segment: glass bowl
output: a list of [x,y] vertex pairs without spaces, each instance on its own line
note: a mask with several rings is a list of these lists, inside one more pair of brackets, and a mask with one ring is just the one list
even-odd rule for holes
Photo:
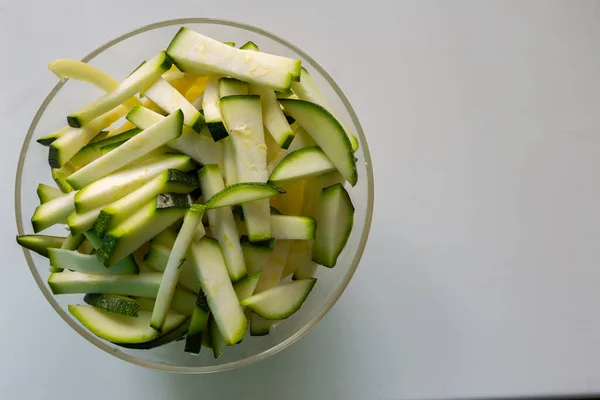
[[[356,209],[354,226],[347,245],[333,270],[319,266],[316,276],[318,281],[303,307],[291,317],[273,327],[269,336],[257,337],[248,336],[238,345],[226,348],[222,356],[215,361],[210,351],[204,351],[199,355],[192,355],[183,351],[185,341],[174,342],[151,350],[131,350],[116,346],[93,335],[68,313],[66,305],[82,303],[82,295],[53,296],[47,284],[49,264],[47,259],[23,248],[24,255],[35,281],[54,310],[78,333],[100,349],[131,363],[159,370],[184,373],[207,373],[241,367],[266,358],[286,348],[305,334],[321,319],[340,297],[355,272],[367,241],[373,210],[373,175],[367,142],[357,117],[344,94],[327,72],[308,55],[290,43],[260,28],[229,21],[199,18],[188,18],[161,22],[149,25],[125,34],[103,45],[82,59],[122,81],[141,61],[150,58],[166,47],[179,28],[184,26],[223,41],[232,41],[241,44],[251,39],[265,52],[301,59],[331,105],[337,117],[356,134],[361,146],[356,154],[359,179],[357,186],[347,188]],[[39,182],[54,185],[47,162],[47,148],[36,143],[36,139],[65,125],[65,115],[102,94],[90,85],[74,81],[68,81],[57,84],[49,94],[35,115],[23,144],[16,176],[15,199],[18,234],[32,233],[30,218],[38,204],[36,189]],[[65,226],[55,226],[42,233],[66,236]]]

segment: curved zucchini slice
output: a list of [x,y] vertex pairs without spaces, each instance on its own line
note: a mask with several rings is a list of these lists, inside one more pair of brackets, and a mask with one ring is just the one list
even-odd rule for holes
[[315,278],[309,278],[290,282],[280,285],[259,293],[241,301],[241,305],[247,307],[257,314],[261,317],[270,320],[280,320],[288,318],[300,308],[313,288],[316,282]]
[[[298,99],[309,101],[318,104],[322,106],[331,112],[331,108],[327,101],[320,91],[318,87],[314,82],[307,70],[302,67],[300,81],[292,83],[292,90]],[[346,127],[344,127],[352,146],[353,151],[356,152],[359,147],[359,143],[355,135],[350,132]]]
[[306,179],[328,173],[337,170],[335,166],[323,151],[317,146],[303,148],[290,153],[281,160],[269,177],[269,181],[275,183]]
[[250,182],[246,183],[240,183],[231,185],[212,196],[206,203],[207,208],[210,209],[235,205],[268,198],[277,195],[285,193],[283,189],[271,184],[259,182]]
[[171,332],[162,334],[157,338],[147,342],[137,343],[123,343],[113,342],[117,345],[126,348],[142,350],[149,350],[154,348],[159,347],[177,340],[182,338],[188,331],[191,322],[191,318],[188,318],[185,322]]
[[[80,323],[97,336],[106,340],[117,343],[126,343],[128,344],[149,342],[161,336],[161,333],[150,327],[149,323],[151,315],[149,311],[140,311],[138,317],[133,317],[109,312],[105,310],[83,305],[69,305],[68,310]],[[188,320],[188,316],[172,312],[168,317],[164,327],[163,334],[168,333],[178,328]]]
[[333,115],[325,108],[317,104],[302,100],[288,99],[280,99],[279,101],[283,106],[286,112],[292,116],[308,133],[324,152],[344,177],[354,186],[358,178],[354,155],[351,143],[343,127]]
[[312,257],[313,261],[330,268],[334,267],[340,254],[345,246],[350,235],[353,226],[355,209],[347,192],[341,184],[337,184],[323,189],[318,207],[318,228],[316,232],[316,237],[313,248]]

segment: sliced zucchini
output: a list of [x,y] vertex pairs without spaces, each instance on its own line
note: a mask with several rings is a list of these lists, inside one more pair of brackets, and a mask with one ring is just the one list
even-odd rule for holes
[[184,351],[190,353],[199,354],[202,346],[202,338],[206,331],[208,319],[209,319],[209,312],[208,307],[204,308],[197,304],[194,309],[188,329]]
[[92,228],[100,213],[103,207],[101,207],[82,213],[73,212],[68,216],[67,220],[70,230],[73,235],[82,234]]
[[316,144],[307,132],[301,127],[297,126],[294,131],[295,135],[294,139],[287,150],[280,149],[274,157],[269,159],[267,167],[270,174],[275,170],[275,169],[286,156],[298,150],[305,148],[305,147],[316,146]]
[[252,313],[250,323],[250,336],[264,336],[269,334],[272,322],[272,321],[265,319],[254,313]]
[[184,337],[190,326],[191,318],[188,318],[186,321],[174,330],[168,333],[164,333],[155,339],[147,342],[139,343],[113,343],[119,346],[132,349],[144,350],[148,350],[159,347],[172,342],[177,341]]
[[214,317],[210,317],[208,323],[208,327],[214,358],[217,359],[220,357],[226,345],[226,341],[221,333],[217,324]]
[[229,346],[238,342],[244,337],[247,327],[247,322],[232,285],[218,241],[205,236],[203,239],[192,244],[191,249],[192,260],[195,266],[212,314],[225,341]]
[[141,129],[136,127],[132,127],[124,131],[101,139],[96,141],[96,139],[91,143],[87,146],[91,146],[99,148],[103,148],[111,145],[118,144],[125,142],[141,132]]
[[[177,235],[175,226],[172,226],[162,231],[151,240],[151,245],[157,245],[166,247],[170,250],[174,244]],[[166,267],[166,262],[165,265]]]
[[[263,269],[255,290],[255,294],[268,290],[278,285],[281,279],[284,268],[286,264],[291,244],[291,241],[285,240],[278,240],[276,243],[272,253]],[[252,314],[250,329],[251,336],[261,336],[269,333],[271,323],[262,319],[262,317]]]
[[249,90],[248,84],[234,78],[225,77],[219,79],[218,84],[218,90],[220,98],[227,96],[234,95],[247,95]]
[[207,126],[214,141],[216,142],[228,136],[228,133],[223,121],[219,98],[219,81],[220,77],[217,75],[210,75],[208,79],[202,100],[202,107]]
[[201,73],[214,73],[232,77],[240,80],[264,85],[277,90],[286,90],[290,88],[292,81],[300,78],[301,61],[254,51],[236,49],[186,28],[181,28],[171,42],[166,52],[171,57],[180,70]]
[[[181,136],[167,143],[168,146],[189,156],[201,164],[205,165],[220,162],[223,156],[223,149],[221,144],[215,142],[210,138],[199,134],[185,125],[182,130]],[[127,117],[133,123],[141,129],[146,129],[165,118],[161,115],[144,107],[138,107],[136,111],[128,114]]]
[[48,146],[71,129],[69,126],[65,126],[49,134],[43,136],[37,139],[36,141],[41,144],[45,146]]
[[[301,70],[301,77],[299,81],[292,83],[292,89],[298,99],[307,101],[318,104],[330,111],[333,114],[332,110],[326,99],[322,94],[310,75],[307,70],[302,67]],[[357,139],[345,126],[344,129],[351,143],[353,151],[355,152],[359,149],[359,144]]]
[[304,193],[307,185],[307,180],[297,181],[282,183],[279,185],[287,192],[280,196],[272,197],[270,200],[271,205],[285,215],[302,215],[302,206],[304,197]]
[[318,211],[318,226],[312,254],[313,261],[330,268],[334,267],[340,254],[345,246],[352,230],[354,219],[354,207],[348,194],[344,187],[340,183],[323,189],[319,202]]
[[94,232],[90,231],[85,231],[84,234],[85,238],[91,243],[95,250],[99,249],[101,245],[101,240]]
[[[75,250],[79,248],[85,239],[84,235],[77,235],[69,234],[65,239],[60,249],[67,250]],[[57,267],[51,265],[49,269],[50,273],[58,273],[63,271],[63,268]],[[50,257],[50,248],[48,251]]]
[[[311,240],[315,239],[315,233],[317,225],[316,220],[312,217],[285,215],[270,215],[269,218],[271,226],[271,233],[272,239],[293,240]],[[245,227],[238,224],[238,232],[242,235],[247,235]]]
[[185,256],[196,231],[197,224],[200,224],[206,207],[204,205],[194,204],[187,212],[184,218],[182,227],[178,234],[163,274],[151,320],[151,326],[160,331],[165,323],[170,304],[180,275],[181,266],[187,261]]
[[[225,123],[230,132],[236,158],[237,178],[240,182],[267,182],[268,175],[266,165],[266,148],[262,120],[260,96],[229,96],[221,99],[221,105]],[[244,204],[243,206],[248,235],[251,241],[259,241],[271,238],[268,216],[269,212],[269,200],[263,199]]]
[[278,284],[282,277],[283,270],[287,261],[290,248],[292,242],[288,240],[278,240],[276,243],[271,255],[267,262],[264,266],[256,288],[254,293],[258,293],[271,288]]
[[285,267],[282,274],[282,278],[285,278],[295,273],[307,263],[314,264],[311,260],[312,246],[312,241],[306,240],[294,240],[291,245],[290,250]]
[[323,151],[318,147],[307,147],[290,153],[276,166],[268,180],[275,183],[287,182],[297,180],[306,179],[324,174],[336,170],[335,166]]
[[234,185],[234,184],[238,183],[237,170],[235,151],[231,138],[226,138],[222,140],[223,146],[223,173],[226,186]]
[[[144,259],[145,263],[154,269],[160,272],[164,272],[171,252],[172,245],[168,247],[153,242],[150,244],[150,248]],[[200,284],[194,268],[191,262],[188,260],[180,267],[179,285],[184,288],[193,292],[198,292],[200,289]]]
[[73,188],[66,182],[66,178],[71,174],[69,173],[68,175],[63,172],[63,168],[68,165],[68,164],[59,169],[55,168],[51,169],[51,173],[52,177],[61,191],[65,193],[73,192]]
[[95,249],[91,243],[87,240],[84,240],[80,247],[76,250],[81,254],[83,254],[87,255],[92,254],[95,250]]
[[[139,297],[138,302],[140,305],[140,309],[147,310],[140,299],[145,298],[151,298],[146,302],[150,302],[152,308],[162,278],[162,274],[157,272],[153,272],[134,275],[95,275],[76,272],[69,272],[67,273],[52,273],[48,279],[48,284],[52,292],[57,295],[62,294],[67,294],[100,293]],[[174,295],[171,307],[176,312],[189,316],[192,314],[196,298],[194,294],[185,290],[177,288]]]
[[249,41],[240,47],[241,50],[248,50],[255,51],[259,51],[259,47],[253,42],[251,41]]
[[250,85],[250,91],[252,94],[259,95],[261,99],[262,117],[266,129],[278,145],[283,149],[288,149],[294,138],[294,133],[284,114],[273,90],[260,85],[254,85]]
[[266,183],[238,183],[225,188],[211,197],[209,199],[206,203],[207,208],[210,209],[236,205],[267,198],[277,195],[285,193],[284,190],[276,186]]
[[178,91],[165,80],[160,78],[142,93],[147,97],[168,113],[172,113],[180,109],[183,114],[183,123],[198,133],[204,127],[205,123],[204,118],[200,112]]
[[55,199],[42,204],[36,208],[31,220],[35,233],[39,232],[58,223],[66,223],[68,215],[74,211],[74,199],[76,192],[70,192],[72,193],[65,194]]
[[280,320],[288,318],[300,308],[313,288],[316,282],[315,278],[309,278],[286,283],[261,292],[241,301],[241,305],[247,307],[263,318],[271,320]]
[[[161,333],[150,327],[149,323],[151,315],[149,311],[140,311],[138,317],[134,317],[117,314],[93,307],[80,305],[69,305],[68,310],[78,321],[93,333],[99,337],[106,340],[117,343],[129,343],[127,344],[149,342],[161,336]],[[188,320],[187,316],[173,312],[169,314],[163,333],[163,335],[176,329]]]
[[116,172],[89,185],[78,192],[75,196],[75,205],[77,213],[82,213],[104,205],[116,200],[128,194],[137,189],[165,170],[170,168],[185,171],[189,171],[196,168],[196,164],[188,156],[182,155],[166,154],[157,156],[149,160]]
[[336,170],[336,171],[331,172],[326,174],[319,177],[320,185],[321,188],[325,188],[337,184],[343,184],[345,181],[344,177]]
[[273,251],[273,248],[266,246],[260,246],[255,244],[249,243],[245,243],[241,245],[243,252],[245,261],[247,268],[249,274],[254,274],[259,271],[265,266],[271,255]]
[[75,250],[79,248],[85,239],[85,235],[75,235],[69,234],[65,239],[61,247],[61,249],[70,250]]
[[97,252],[98,259],[103,262],[105,266],[111,266],[120,260],[132,253],[153,237],[183,217],[187,208],[175,206],[161,209],[157,207],[157,200],[150,202],[143,206],[135,213],[114,228],[106,232],[102,239],[102,246]]
[[99,158],[103,155],[116,148],[140,132],[141,130],[137,128],[133,128],[119,134],[93,142],[85,146],[71,158],[69,162],[61,167],[61,171],[68,167],[71,171],[71,173],[64,171],[64,175],[69,176],[72,173],[80,169]]
[[49,165],[53,168],[60,168],[65,164],[78,152],[89,143],[104,129],[126,115],[129,109],[123,106],[119,106],[97,117],[83,128],[71,128],[50,144],[48,157]]
[[64,194],[60,189],[40,183],[37,188],[37,194],[41,204],[48,202],[62,196]]
[[102,209],[94,222],[92,222],[95,233],[100,236],[124,221],[141,207],[162,193],[178,193],[187,194],[200,186],[196,174],[173,169],[169,169],[152,178],[152,180],[141,187]]
[[358,178],[354,155],[350,141],[343,127],[328,110],[317,104],[302,100],[286,99],[280,99],[279,101],[283,106],[286,112],[296,119],[299,124],[307,131],[312,138],[321,148],[343,176],[354,186]]
[[[174,293],[170,306],[173,311],[189,316],[193,314],[194,309],[197,296],[193,293],[178,287],[177,287]],[[136,297],[136,299],[140,304],[141,309],[151,311],[154,309],[156,300],[155,301],[156,293],[152,298]]]
[[[231,208],[229,207],[222,207],[217,209],[207,210],[208,218],[211,229],[221,248],[222,252],[227,268],[228,273],[232,281],[238,281],[246,275],[246,268],[243,255],[239,241],[239,236]],[[220,173],[219,167],[215,165],[206,165],[199,172],[199,177],[203,194],[207,199],[224,190],[224,183]]]
[[16,237],[17,243],[22,246],[32,251],[45,257],[49,257],[48,250],[54,248],[60,248],[65,241],[64,237],[51,236],[43,235],[36,235],[31,234],[27,235],[21,235]]
[[135,317],[139,315],[140,306],[134,299],[127,297],[115,295],[110,295],[94,293],[87,293],[83,299],[85,303],[91,306],[105,310],[109,312]]
[[163,50],[150,61],[143,64],[127,78],[116,88],[98,99],[92,102],[69,115],[67,119],[69,126],[78,128],[84,126],[97,117],[113,109],[156,81],[161,75],[171,67],[172,62]]
[[255,290],[261,274],[260,270],[246,276],[245,278],[234,284],[234,290],[239,301],[241,301],[253,295]]
[[316,272],[318,265],[310,260],[309,261],[311,262],[307,262],[300,265],[298,267],[293,273],[292,278],[294,280],[313,278]]
[[315,239],[315,233],[317,225],[316,220],[311,217],[298,216],[280,215],[270,215],[271,227],[271,231],[273,238],[279,239],[296,240],[311,240]]
[[[106,92],[111,92],[119,87],[119,82],[108,74],[88,64],[81,61],[68,59],[58,59],[53,61],[48,65],[48,69],[52,72],[62,81],[66,79],[73,79],[89,83]],[[129,98],[124,104],[130,108],[139,103],[136,98]]]
[[156,297],[162,276],[162,273],[152,273],[133,275],[103,275],[89,274],[77,272],[72,272],[68,273],[52,273],[48,279],[48,285],[54,294],[96,293],[113,294],[132,296],[149,297],[153,298]]
[[111,268],[107,268],[97,259],[96,255],[92,255],[82,254],[76,251],[63,249],[49,249],[48,252],[51,266],[57,268],[70,270],[88,274],[101,275],[118,275],[139,274],[139,267],[133,258],[126,258],[121,262]]
[[[67,182],[74,188],[79,189],[115,171],[120,168],[158,148],[171,140],[181,136],[182,131],[183,113],[179,110],[128,140],[116,149],[104,155],[98,159],[87,165],[67,178]],[[135,108],[130,112],[135,112]]]

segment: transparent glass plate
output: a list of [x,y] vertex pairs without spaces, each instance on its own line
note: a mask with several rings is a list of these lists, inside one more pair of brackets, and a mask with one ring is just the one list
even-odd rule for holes
[[[47,284],[49,263],[47,259],[23,248],[24,254],[34,279],[51,306],[72,328],[97,347],[128,362],[159,370],[184,373],[208,373],[240,367],[266,358],[289,346],[305,334],[323,317],[339,298],[356,270],[367,240],[373,211],[373,175],[367,141],[356,115],[341,89],[317,62],[292,44],[259,28],[234,22],[210,19],[190,18],[155,23],[125,34],[101,46],[82,59],[120,80],[124,79],[143,60],[149,59],[165,48],[180,27],[184,26],[222,41],[232,41],[240,45],[251,39],[265,52],[300,59],[330,103],[337,117],[358,136],[360,148],[356,154],[359,180],[355,188],[346,185],[356,210],[354,226],[348,242],[334,269],[319,267],[316,276],[318,281],[303,307],[291,317],[273,327],[269,336],[255,337],[247,335],[239,345],[227,347],[221,357],[215,361],[211,351],[203,350],[199,356],[183,352],[185,341],[179,341],[151,350],[132,350],[119,347],[96,337],[77,322],[67,311],[68,304],[82,303],[82,295],[53,296]],[[35,139],[66,125],[66,115],[102,94],[90,85],[74,81],[56,84],[36,113],[23,144],[16,175],[15,199],[18,234],[32,233],[30,219],[39,202],[35,191],[39,182],[54,185],[47,161],[47,148],[36,143]],[[42,233],[66,236],[65,226],[55,226]]]

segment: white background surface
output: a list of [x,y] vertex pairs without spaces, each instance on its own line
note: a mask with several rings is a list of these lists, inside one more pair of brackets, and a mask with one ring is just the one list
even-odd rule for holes
[[[0,399],[223,399],[227,398],[296,399],[386,399],[576,393],[600,391],[600,189],[600,2],[554,1],[457,1],[453,2],[339,1],[104,1],[57,0],[49,2],[0,0],[0,110],[3,205],[0,210],[3,271],[0,295]],[[239,370],[207,376],[185,376],[160,373],[127,364],[99,350],[79,337],[54,313],[34,284],[14,237],[13,185],[18,153],[30,120],[56,79],[45,69],[48,62],[57,57],[80,58],[105,41],[136,27],[159,20],[191,16],[225,18],[261,26],[300,46],[331,74],[352,102],[370,142],[376,183],[376,205],[370,239],[361,266],[341,300],[318,326],[297,344],[266,361]]]

